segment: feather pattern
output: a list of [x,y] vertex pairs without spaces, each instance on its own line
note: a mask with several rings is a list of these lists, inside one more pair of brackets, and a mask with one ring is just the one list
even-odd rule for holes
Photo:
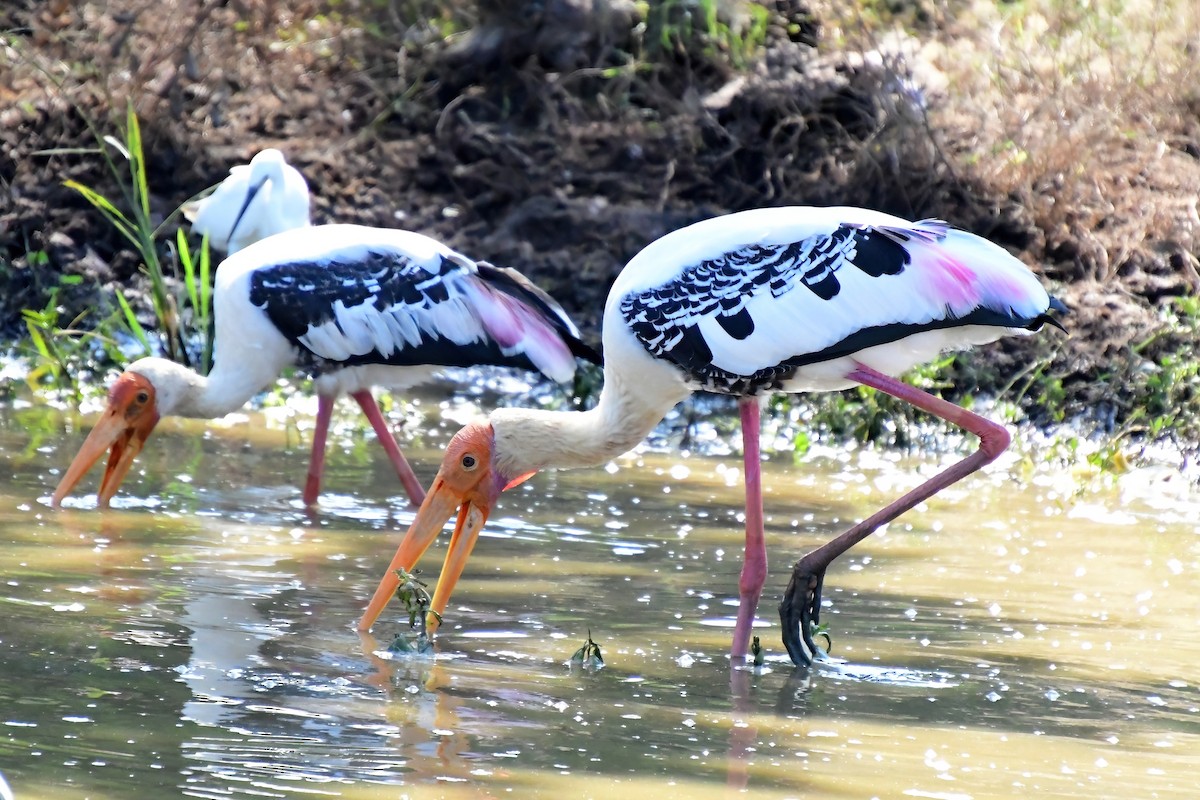
[[498,287],[488,280],[496,268],[481,273],[474,262],[448,249],[424,260],[396,248],[368,247],[357,253],[341,253],[315,260],[290,261],[261,267],[249,275],[250,302],[265,313],[275,327],[297,348],[299,364],[319,374],[335,369],[363,365],[415,366],[422,365],[457,366],[487,364],[535,369],[558,381],[569,381],[575,370],[572,349],[584,350],[571,323],[548,297],[530,305],[513,296],[509,281]]
[[[741,241],[723,232],[740,229],[728,222],[708,226],[723,235],[709,238],[718,247],[659,273],[658,279],[624,292],[616,299],[619,317],[650,355],[679,367],[692,387],[736,395],[809,388],[809,367],[887,348],[887,372],[895,374],[935,355],[942,348],[990,341],[1014,330],[1035,329],[1048,320],[1049,296],[1026,267],[1000,247],[934,219],[911,223],[895,217],[854,209],[775,209],[730,215],[725,220],[741,217]],[[767,221],[761,225],[749,225],[749,214]]]

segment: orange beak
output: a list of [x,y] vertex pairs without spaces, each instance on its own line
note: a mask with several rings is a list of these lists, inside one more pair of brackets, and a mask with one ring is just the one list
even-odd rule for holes
[[159,419],[154,398],[154,388],[147,378],[135,373],[125,372],[116,380],[110,390],[108,406],[60,481],[52,498],[52,506],[57,507],[99,459],[108,451],[109,457],[97,494],[98,507],[107,508]]
[[490,466],[490,427],[477,425],[464,429],[451,441],[441,467],[411,525],[358,624],[358,631],[369,631],[400,585],[398,568],[410,572],[447,522],[457,511],[457,519],[441,574],[435,589],[426,623],[427,633],[433,633],[482,529],[499,494],[510,485],[496,474]]

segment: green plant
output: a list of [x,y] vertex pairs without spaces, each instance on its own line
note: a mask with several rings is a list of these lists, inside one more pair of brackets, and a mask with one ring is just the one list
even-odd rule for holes
[[1184,439],[1195,439],[1200,431],[1195,409],[1200,400],[1200,365],[1195,356],[1195,344],[1200,338],[1200,298],[1192,296],[1170,298],[1160,310],[1160,324],[1153,333],[1130,347],[1132,355],[1131,362],[1137,365],[1125,379],[1126,386],[1133,391],[1134,407],[1125,422],[1124,432],[1140,435],[1150,440],[1162,438],[1167,432]]
[[59,388],[67,390],[77,401],[82,399],[80,389],[73,377],[73,371],[70,367],[73,352],[79,347],[78,340],[62,336],[62,331],[59,327],[58,288],[54,287],[50,292],[46,306],[42,310],[26,309],[21,312],[37,361],[26,375],[26,381],[33,390],[46,380]]
[[81,314],[64,326],[60,325],[59,291],[63,287],[79,285],[83,280],[79,275],[63,275],[58,285],[50,290],[46,305],[41,309],[23,309],[22,314],[33,352],[33,365],[26,376],[26,382],[33,391],[48,388],[64,391],[77,400],[82,399],[83,389],[76,376],[94,360],[97,346],[109,362],[120,363],[125,357],[118,340],[131,334],[145,350],[150,350],[145,332],[137,321],[129,305],[120,297],[122,308],[103,319],[90,331],[78,327],[85,314]]
[[638,4],[640,15],[645,21],[645,38],[651,58],[656,53],[699,53],[710,59],[725,59],[736,69],[743,69],[765,43],[771,16],[766,7],[750,2],[732,3],[729,8],[716,0],[663,0]]
[[589,628],[586,643],[575,651],[569,660],[568,664],[590,671],[595,671],[605,666],[600,647],[593,641]]
[[432,652],[432,643],[427,632],[428,615],[432,615],[441,623],[441,614],[430,609],[431,597],[424,582],[418,579],[415,572],[411,573],[403,569],[397,569],[396,572],[400,582],[394,596],[403,603],[409,618],[409,629],[415,631],[415,636],[411,642],[405,633],[398,633],[388,648],[389,652],[400,654],[423,654]]
[[192,312],[193,327],[202,340],[200,362],[205,373],[211,368],[215,331],[212,309],[212,289],[211,260],[208,234],[204,235],[199,249],[195,254],[190,250],[183,228],[178,228],[176,238],[177,254],[184,271],[184,282]]
[[[182,231],[177,231],[176,260],[184,274],[168,275],[159,251],[159,239],[166,227],[176,216],[178,209],[156,226],[151,218],[149,186],[140,125],[131,102],[127,107],[123,140],[110,135],[102,135],[93,123],[87,121],[99,146],[98,150],[119,186],[126,211],[95,189],[74,180],[65,180],[64,185],[78,192],[131,244],[142,260],[144,272],[150,280],[151,298],[167,357],[193,367],[186,343],[198,336],[202,342],[199,369],[206,373],[211,366],[212,335],[210,264],[207,241],[193,254]],[[152,352],[148,337],[123,292],[118,291],[116,297],[130,334],[145,346],[147,355]],[[190,305],[192,325],[188,326],[179,311],[180,304],[167,284],[171,277],[182,281]],[[124,162],[122,167],[109,152],[116,151]]]

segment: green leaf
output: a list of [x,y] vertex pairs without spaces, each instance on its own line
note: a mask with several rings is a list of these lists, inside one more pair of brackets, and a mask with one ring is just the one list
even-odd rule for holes
[[91,204],[100,211],[122,236],[140,250],[140,241],[134,230],[134,223],[105,197],[89,187],[69,179],[63,185],[78,192]]
[[116,295],[117,300],[124,314],[124,319],[126,324],[135,337],[144,348],[147,354],[151,354],[152,350],[146,332],[138,321],[135,313],[122,293],[118,292]]
[[209,237],[206,233],[202,240],[200,254],[200,300],[205,320],[209,318],[212,306],[211,299],[212,286],[211,271],[211,254]]
[[181,227],[177,229],[176,242],[178,256],[184,271],[184,282],[189,301],[195,313],[199,315],[202,311],[200,304],[195,272],[192,256],[184,229]]
[[126,136],[129,149],[128,153],[133,180],[135,196],[139,202],[144,220],[148,221],[150,216],[148,184],[145,169],[145,162],[139,121],[131,100],[127,104],[127,132]]
[[32,321],[27,318],[26,321],[29,335],[34,347],[40,356],[46,359],[50,358],[50,352],[37,323]]

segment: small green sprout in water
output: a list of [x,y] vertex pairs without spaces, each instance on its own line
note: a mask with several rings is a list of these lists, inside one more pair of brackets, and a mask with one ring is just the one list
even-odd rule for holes
[[829,631],[830,629],[828,623],[810,623],[810,633],[813,638],[824,638],[827,646],[823,653],[819,652],[815,653],[814,657],[819,658],[823,658],[832,652],[832,641]]
[[764,665],[765,657],[765,651],[760,642],[760,637],[754,636],[751,643],[751,653],[753,657],[753,666],[760,667]]
[[593,640],[589,628],[587,640],[584,645],[575,651],[569,662],[573,666],[578,666],[590,671],[598,670],[604,666],[604,662],[600,648]]
[[431,599],[425,583],[415,577],[416,573],[410,573],[402,569],[397,569],[400,584],[396,591],[396,596],[404,605],[409,617],[409,628],[417,633],[410,641],[409,634],[398,633],[388,648],[389,652],[397,654],[425,654],[432,651],[432,645],[426,630],[427,614],[432,613],[441,623],[441,616],[435,612],[430,612],[429,607]]

